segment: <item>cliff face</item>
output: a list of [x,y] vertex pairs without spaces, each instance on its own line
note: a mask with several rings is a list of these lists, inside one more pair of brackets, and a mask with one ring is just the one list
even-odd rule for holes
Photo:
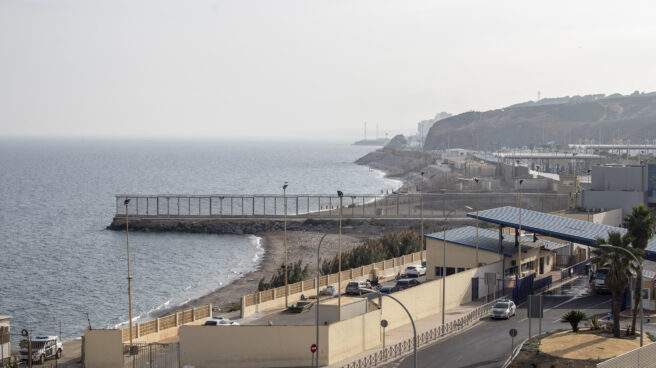
[[367,166],[386,172],[390,176],[402,176],[410,172],[418,171],[435,160],[431,157],[420,152],[410,151],[401,151],[389,148],[384,148],[370,153],[362,157],[354,163]]
[[552,141],[564,148],[568,143],[578,143],[578,139],[592,139],[606,143],[615,138],[629,139],[634,144],[644,143],[646,139],[656,139],[656,93],[598,98],[592,100],[566,99],[564,103],[542,104],[521,104],[502,109],[483,112],[468,112],[438,121],[429,131],[424,145],[427,150],[442,149],[448,146],[482,149],[495,149],[499,146],[515,147],[546,143]]

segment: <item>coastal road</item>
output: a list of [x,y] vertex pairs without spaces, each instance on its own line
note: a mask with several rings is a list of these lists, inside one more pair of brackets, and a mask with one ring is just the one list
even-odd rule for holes
[[[469,330],[423,349],[418,352],[418,367],[491,368],[501,367],[510,354],[511,347],[510,328],[518,329],[518,334],[515,338],[515,345],[528,337],[528,323],[526,307],[524,303],[517,310],[516,316],[508,320],[493,320],[487,317]],[[542,332],[571,328],[569,324],[561,323],[559,318],[567,312],[574,309],[583,311],[589,316],[596,315],[604,315],[610,310],[611,300],[610,295],[581,295],[586,283],[585,277],[575,281],[574,287],[562,295],[544,295],[544,317],[542,321]],[[413,367],[413,356],[409,355],[401,360],[389,364],[385,367],[393,368],[400,367],[409,368]],[[532,336],[536,335],[538,331],[538,321],[534,319],[532,325]]]

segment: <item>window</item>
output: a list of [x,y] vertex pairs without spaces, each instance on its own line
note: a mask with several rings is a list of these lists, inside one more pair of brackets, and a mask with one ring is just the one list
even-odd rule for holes
[[442,276],[442,267],[435,267],[435,276],[440,277]]
[[458,273],[461,272],[465,271],[465,268],[462,268],[460,266],[457,270]]
[[455,268],[453,267],[446,267],[446,274],[447,276],[451,275],[455,273]]

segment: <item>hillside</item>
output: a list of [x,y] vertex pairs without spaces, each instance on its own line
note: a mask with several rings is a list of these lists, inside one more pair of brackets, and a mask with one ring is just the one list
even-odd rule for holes
[[426,138],[425,149],[429,150],[458,147],[495,150],[498,146],[517,147],[541,144],[552,141],[564,148],[569,143],[578,143],[578,139],[592,139],[596,142],[608,143],[612,139],[629,139],[633,143],[644,143],[646,139],[656,139],[656,93],[642,94],[635,94],[629,96],[615,95],[605,97],[599,95],[550,99],[545,103],[535,102],[522,103],[502,109],[480,112],[467,112],[441,120],[431,128]]

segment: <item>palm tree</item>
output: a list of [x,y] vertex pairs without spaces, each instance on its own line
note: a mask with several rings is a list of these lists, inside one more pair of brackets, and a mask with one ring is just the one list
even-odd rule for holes
[[[628,229],[628,234],[632,239],[632,247],[643,250],[645,249],[649,241],[654,236],[654,227],[656,224],[656,218],[652,216],[648,208],[644,206],[644,203],[637,206],[634,205],[632,214],[624,216],[624,226]],[[640,302],[642,286],[642,276],[639,272],[636,278],[634,301],[631,330],[630,332],[633,336],[635,333],[636,321],[638,309],[638,303]]]
[[[610,270],[605,279],[606,286],[613,294],[613,336],[619,338],[620,336],[620,323],[621,301],[622,295],[628,284],[633,271],[637,270],[638,266],[628,252],[633,252],[640,261],[641,250],[630,248],[631,237],[627,235],[622,236],[620,232],[614,232],[608,231],[608,239],[599,238],[595,239],[600,247],[594,250],[595,257],[591,262],[599,268],[606,267]],[[607,244],[613,247],[602,247]],[[624,248],[625,250],[617,248]]]

